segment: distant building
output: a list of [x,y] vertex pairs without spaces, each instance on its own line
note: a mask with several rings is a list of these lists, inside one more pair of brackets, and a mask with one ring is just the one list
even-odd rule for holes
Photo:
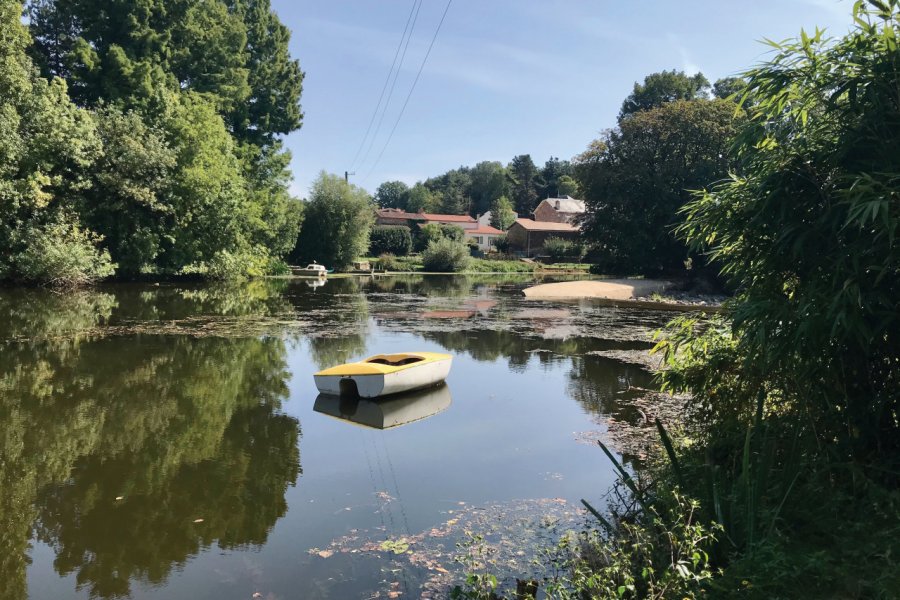
[[553,237],[570,240],[578,239],[579,227],[566,222],[559,222],[539,221],[527,219],[517,219],[507,232],[507,238],[511,250],[516,253],[531,257],[541,254],[546,240]]
[[408,226],[415,232],[419,228],[427,224],[450,225],[459,226],[464,230],[465,238],[474,240],[483,252],[490,251],[496,239],[504,234],[501,230],[491,227],[489,221],[485,224],[468,215],[454,215],[418,212],[414,213],[405,212],[399,209],[378,209],[376,213],[376,225],[395,225]]
[[488,252],[492,250],[497,239],[505,234],[504,232],[489,225],[480,225],[475,229],[469,229],[465,230],[465,237],[468,239],[473,239],[476,243],[481,251]]
[[376,210],[376,225],[404,225],[408,226],[421,225],[432,223],[447,225],[456,225],[466,229],[474,229],[478,227],[478,223],[475,219],[468,215],[454,215],[427,213],[422,212],[412,213],[406,212],[399,209],[388,208]]
[[[488,211],[476,219],[480,224],[486,226],[491,226],[492,215],[492,211]],[[513,212],[514,219],[518,219],[518,213]]]
[[535,221],[573,224],[577,222],[578,218],[584,214],[586,210],[584,201],[565,196],[558,198],[548,198],[542,201],[533,212]]

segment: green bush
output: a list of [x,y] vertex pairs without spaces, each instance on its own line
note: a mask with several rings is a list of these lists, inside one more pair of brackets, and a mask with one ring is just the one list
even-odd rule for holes
[[464,230],[461,226],[455,225],[442,224],[440,227],[443,237],[450,240],[459,242],[464,241],[465,234]]
[[395,271],[399,270],[400,263],[399,262],[394,254],[387,252],[379,255],[378,260],[378,266],[385,271]]
[[409,228],[405,226],[377,226],[372,229],[370,240],[369,254],[377,256],[387,253],[397,256],[407,256],[412,249],[412,236]]
[[437,272],[460,272],[468,266],[470,258],[468,246],[460,242],[447,239],[430,242],[423,255],[423,266],[426,271]]
[[567,259],[575,259],[579,261],[584,258],[586,251],[585,245],[579,240],[569,240],[553,237],[546,239],[544,246],[544,250],[550,257],[553,262],[561,262]]
[[436,223],[429,223],[419,227],[415,237],[415,249],[420,252],[425,250],[431,242],[439,241],[444,238],[444,234],[440,225]]
[[509,254],[510,244],[508,238],[506,234],[505,234],[496,238],[493,245],[495,249],[499,252],[503,254]]
[[29,242],[23,251],[14,258],[15,271],[20,278],[26,281],[65,286],[86,284],[111,276],[115,273],[115,267],[107,250],[98,248],[102,238],[96,234],[69,222],[58,222],[30,230],[28,234]]

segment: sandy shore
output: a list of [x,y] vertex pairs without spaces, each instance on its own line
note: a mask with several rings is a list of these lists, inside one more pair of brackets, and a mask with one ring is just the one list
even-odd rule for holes
[[662,293],[672,284],[666,281],[646,279],[613,279],[600,281],[575,281],[537,285],[524,290],[525,296],[531,298],[601,298],[613,300],[630,300],[647,296],[655,292]]

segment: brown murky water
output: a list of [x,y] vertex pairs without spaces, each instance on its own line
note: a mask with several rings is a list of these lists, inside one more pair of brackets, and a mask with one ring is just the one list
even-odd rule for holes
[[[647,349],[650,334],[667,316],[592,306],[528,301],[519,293],[528,280],[485,277],[398,277],[378,279],[335,279],[318,288],[306,280],[254,282],[240,286],[118,285],[60,295],[42,290],[0,290],[0,589],[4,598],[188,598],[192,599],[442,597],[467,568],[457,560],[472,548],[469,532],[482,534],[494,570],[510,578],[527,572],[534,551],[580,521],[579,498],[597,499],[612,484],[613,472],[596,446],[578,442],[584,431],[603,431],[603,418],[616,413],[630,386],[651,386],[649,374],[632,364],[611,358],[616,352]],[[321,368],[371,354],[406,350],[448,351],[456,356],[447,386],[413,399],[367,404],[318,399],[311,374]]]

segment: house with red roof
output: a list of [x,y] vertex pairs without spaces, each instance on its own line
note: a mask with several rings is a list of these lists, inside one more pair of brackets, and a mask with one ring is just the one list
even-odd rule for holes
[[474,240],[480,249],[485,252],[491,249],[495,240],[501,236],[503,232],[489,225],[483,224],[469,215],[459,215],[428,213],[423,212],[411,213],[398,209],[389,208],[376,210],[376,225],[383,225],[406,226],[411,228],[420,227],[427,224],[450,225],[459,226],[464,230],[465,238]]

